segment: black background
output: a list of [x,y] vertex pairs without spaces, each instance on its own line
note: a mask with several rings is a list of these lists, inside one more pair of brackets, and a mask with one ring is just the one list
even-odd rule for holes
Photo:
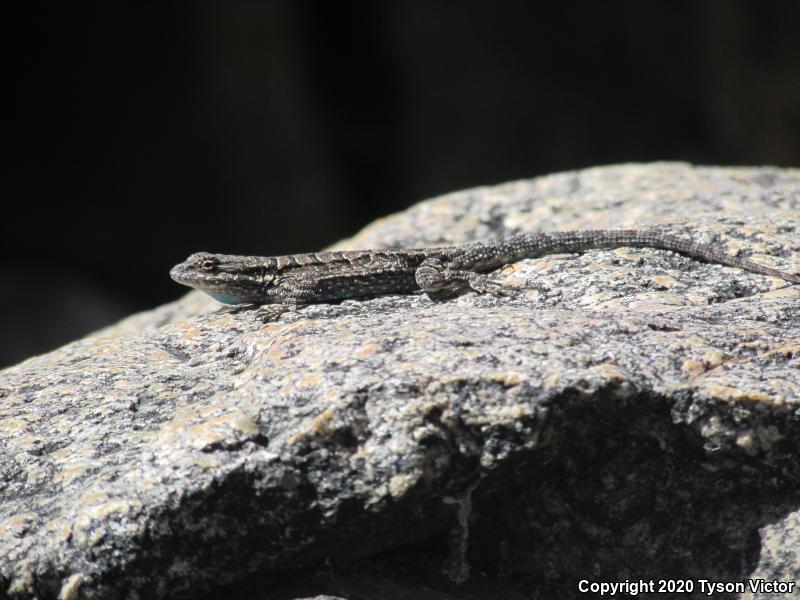
[[270,2],[113,3],[63,6],[28,3],[4,12],[5,135],[7,153],[1,226],[0,366],[49,349],[121,317],[177,298],[186,291],[169,280],[168,269],[194,251],[271,254],[314,250],[347,236],[377,217],[443,192],[564,170],[627,161],[683,160],[704,164],[800,165],[800,1],[441,2],[435,1],[312,2],[287,0]]

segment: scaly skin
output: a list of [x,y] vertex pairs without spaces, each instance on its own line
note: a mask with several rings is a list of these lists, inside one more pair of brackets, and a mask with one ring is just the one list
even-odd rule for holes
[[702,261],[730,266],[800,284],[800,275],[784,272],[724,252],[712,246],[653,230],[592,230],[526,234],[450,247],[397,250],[374,250],[326,252],[270,257],[243,256],[197,253],[172,269],[170,275],[177,282],[206,292],[222,302],[231,304],[282,305],[293,306],[384,294],[406,294],[421,290],[432,295],[445,295],[469,289],[482,293],[504,294],[509,292],[486,274],[514,261],[548,255],[627,247],[655,248],[676,252]]

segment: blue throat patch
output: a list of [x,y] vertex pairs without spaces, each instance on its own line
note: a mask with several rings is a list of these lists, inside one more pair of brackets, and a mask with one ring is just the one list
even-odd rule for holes
[[245,303],[242,298],[228,294],[212,292],[208,292],[213,298],[222,303],[229,304],[240,304]]

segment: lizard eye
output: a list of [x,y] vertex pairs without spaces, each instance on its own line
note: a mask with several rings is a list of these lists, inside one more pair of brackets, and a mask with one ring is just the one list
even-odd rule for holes
[[219,260],[215,257],[207,257],[202,260],[200,264],[200,268],[204,270],[212,270],[219,265]]

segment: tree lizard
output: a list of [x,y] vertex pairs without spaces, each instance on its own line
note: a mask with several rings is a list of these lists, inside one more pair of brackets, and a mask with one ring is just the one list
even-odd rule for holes
[[455,246],[409,249],[335,251],[267,257],[196,253],[172,269],[170,275],[176,282],[204,291],[222,303],[261,305],[272,318],[300,305],[340,301],[344,299],[387,294],[406,294],[421,290],[433,297],[445,297],[470,289],[480,293],[507,295],[511,292],[488,273],[514,261],[556,254],[581,253],[589,250],[628,247],[654,248],[676,252],[702,261],[730,266],[800,284],[800,275],[781,271],[725,252],[714,246],[667,234],[657,230],[627,229],[623,230],[591,230],[520,234],[507,237]]

